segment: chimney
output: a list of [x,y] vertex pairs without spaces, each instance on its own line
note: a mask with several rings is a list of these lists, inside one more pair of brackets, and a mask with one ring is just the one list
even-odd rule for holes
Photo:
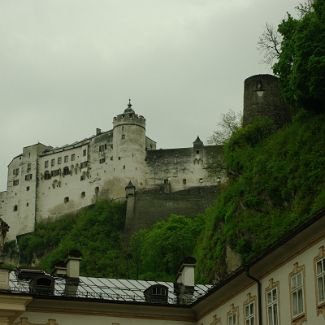
[[61,277],[66,277],[67,275],[67,268],[65,263],[64,262],[60,262],[56,264],[55,267],[53,274],[54,276]]
[[8,290],[10,289],[9,284],[9,279],[10,269],[2,265],[0,265],[0,290]]
[[96,135],[100,135],[102,132],[103,131],[99,128],[96,128]]
[[74,250],[69,252],[66,262],[66,273],[67,277],[74,278],[78,278],[80,273],[80,266],[81,256],[82,256],[80,252],[76,250]]
[[175,293],[177,297],[177,304],[187,304],[193,302],[194,284],[195,286],[194,279],[194,271],[196,263],[195,258],[191,257],[186,257],[180,267],[177,276],[176,283],[174,283],[174,287]]
[[80,265],[81,257],[82,256],[81,252],[77,250],[74,250],[69,252],[68,257],[66,261],[66,269],[65,290],[65,295],[67,296],[71,296],[75,297],[77,294],[78,287],[79,283]]

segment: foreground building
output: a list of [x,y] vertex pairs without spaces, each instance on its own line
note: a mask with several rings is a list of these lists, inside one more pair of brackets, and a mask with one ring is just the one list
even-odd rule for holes
[[320,325],[325,323],[325,209],[312,216],[309,220],[273,245],[248,265],[239,267],[225,279],[212,286],[194,285],[194,258],[187,258],[181,267],[174,284],[161,282],[130,280],[100,279],[79,276],[80,257],[70,257],[65,267],[57,268],[55,277],[48,275],[41,271],[29,270],[9,271],[3,268],[0,273],[0,324],[33,325],[139,325],[255,325],[301,324]]

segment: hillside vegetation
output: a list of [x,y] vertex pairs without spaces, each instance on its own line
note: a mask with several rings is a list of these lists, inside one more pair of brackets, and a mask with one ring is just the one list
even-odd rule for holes
[[121,252],[122,232],[124,227],[125,217],[125,205],[120,203],[104,201],[99,201],[94,205],[83,209],[75,215],[66,215],[56,221],[48,223],[44,222],[37,223],[35,231],[36,232],[22,236],[18,240],[20,255],[20,263],[23,265],[31,265],[38,266],[50,272],[53,270],[55,265],[60,262],[64,262],[70,250],[78,250],[82,253],[83,261],[81,264],[81,273],[85,275],[112,277],[126,277],[126,266]]

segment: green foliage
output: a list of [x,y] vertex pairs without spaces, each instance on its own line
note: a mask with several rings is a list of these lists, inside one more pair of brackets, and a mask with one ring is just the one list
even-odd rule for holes
[[297,115],[292,123],[272,135],[272,126],[268,127],[266,120],[260,120],[236,132],[226,145],[225,152],[226,165],[233,176],[224,192],[219,196],[215,205],[209,208],[204,215],[205,221],[205,226],[195,251],[198,261],[198,281],[203,282],[213,281],[216,275],[220,277],[224,276],[226,272],[225,261],[225,249],[228,245],[242,256],[244,262],[248,261],[254,256],[260,253],[269,245],[287,232],[293,227],[302,222],[311,214],[321,208],[325,208],[325,114],[314,116],[302,111]]
[[104,201],[98,201],[95,205],[84,209],[74,216],[65,216],[60,219],[50,223],[41,222],[37,224],[35,232],[27,235],[19,239],[19,246],[22,259],[21,262],[27,264],[35,263],[49,272],[53,269],[56,263],[65,260],[69,251],[75,249],[81,251],[83,258],[83,262],[81,265],[81,271],[84,275],[113,277],[114,276],[125,276],[126,271],[125,262],[121,256],[120,252],[122,232],[124,225],[125,208],[123,204]]
[[142,230],[134,235],[131,241],[131,254],[133,263],[139,277],[145,279],[172,281],[175,279],[177,270],[182,260],[187,256],[192,255],[196,240],[201,232],[203,224],[202,216],[198,216],[194,218],[174,215],[171,215],[167,220],[158,222],[151,228],[147,230]]
[[322,0],[315,0],[310,10],[304,10],[300,7],[301,16],[298,20],[289,15],[278,27],[278,31],[282,35],[281,50],[278,62],[274,64],[273,70],[280,78],[284,96],[287,101],[292,105],[298,107],[302,107],[316,111],[325,111],[325,99],[324,95],[325,87],[325,2]]

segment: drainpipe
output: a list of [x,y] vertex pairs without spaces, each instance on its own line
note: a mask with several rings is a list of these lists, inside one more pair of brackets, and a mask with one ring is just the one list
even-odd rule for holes
[[259,325],[263,325],[262,312],[262,289],[261,282],[256,278],[250,274],[249,266],[246,266],[246,276],[251,279],[255,282],[257,283],[258,291],[258,315]]

